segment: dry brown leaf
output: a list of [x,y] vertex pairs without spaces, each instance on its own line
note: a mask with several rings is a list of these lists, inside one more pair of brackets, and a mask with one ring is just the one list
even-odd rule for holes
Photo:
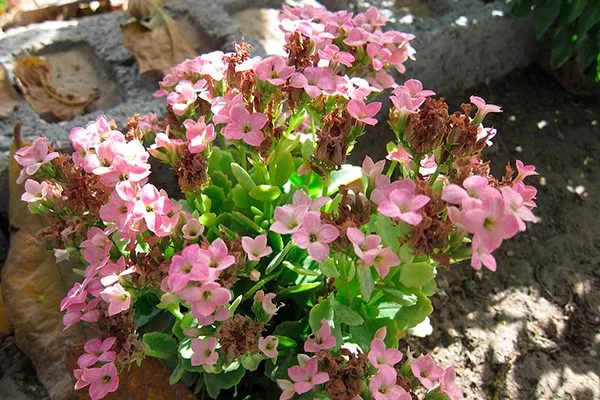
[[[181,382],[175,385],[170,385],[169,382],[170,371],[156,359],[152,358],[146,358],[140,367],[134,364],[128,371],[121,372],[119,376],[119,387],[117,391],[106,396],[103,400],[162,400],[166,399],[189,400],[197,400],[198,398],[186,387]],[[89,400],[86,388],[76,392],[76,400]],[[82,351],[74,351],[70,358],[70,366],[75,369],[77,357]]]
[[0,118],[7,118],[10,114],[19,103],[19,99],[18,95],[12,86],[8,77],[8,74],[5,68],[0,63]]
[[130,51],[138,62],[140,74],[149,74],[154,76],[160,78],[170,71],[172,67],[187,58],[195,57],[198,53],[190,43],[178,23],[165,15],[163,19],[164,23],[149,29],[136,20],[125,24],[121,26],[123,37],[124,47]]
[[23,91],[26,100],[38,114],[48,120],[56,120],[58,121],[69,120],[76,116],[86,113],[98,97],[98,93],[94,92],[90,93],[85,96],[78,96],[72,93],[63,93],[53,85],[51,73],[51,66],[43,58],[34,56],[25,55],[17,58],[14,72]]
[[1,276],[3,300],[12,320],[17,345],[32,360],[40,380],[45,385],[52,399],[67,399],[73,394],[73,387],[67,365],[68,347],[84,340],[82,329],[75,327],[63,332],[62,315],[59,309],[60,302],[66,293],[66,289],[52,253],[36,245],[32,240],[31,234],[36,232],[42,225],[41,218],[29,214],[24,203],[20,199],[23,188],[15,183],[20,169],[13,157],[15,151],[28,143],[20,142],[18,125],[15,129],[15,142],[11,148],[9,170],[9,217],[11,225],[19,230],[11,236],[11,245]]
[[2,288],[0,284],[0,334],[8,335],[13,333],[13,328],[9,313],[7,307],[5,306],[2,294]]

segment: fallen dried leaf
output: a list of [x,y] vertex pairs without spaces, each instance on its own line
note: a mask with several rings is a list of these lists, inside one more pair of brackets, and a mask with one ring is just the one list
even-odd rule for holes
[[195,57],[197,53],[193,46],[191,45],[179,24],[168,16],[161,10],[159,15],[155,14],[151,23],[152,29],[148,28],[136,20],[127,23],[121,26],[124,45],[133,55],[138,62],[140,74],[149,74],[159,78],[165,75],[173,66],[187,58]]
[[5,306],[2,294],[2,288],[0,285],[0,334],[8,335],[13,332],[13,328],[9,313],[7,307]]
[[[152,358],[146,358],[140,366],[133,364],[129,370],[121,372],[119,378],[120,382],[118,390],[110,394],[103,399],[108,400],[161,400],[166,399],[189,400],[197,400],[198,398],[186,387],[181,382],[175,385],[170,385],[169,382],[170,371],[156,359]],[[69,361],[70,367],[75,368],[77,358],[82,351],[73,351]],[[76,399],[86,400],[89,399],[86,388],[76,392]]]
[[43,58],[34,56],[25,55],[18,58],[16,62],[14,72],[23,91],[25,98],[35,111],[47,120],[59,120],[57,121],[69,120],[78,115],[81,115],[87,112],[92,104],[98,97],[98,92],[93,92],[85,96],[78,97],[77,95],[70,93],[60,93],[59,89],[53,86],[51,71],[51,66]]
[[7,310],[12,320],[17,345],[32,360],[40,380],[45,385],[52,399],[67,399],[73,391],[70,375],[66,364],[68,347],[83,340],[83,331],[75,327],[63,332],[62,315],[59,309],[60,302],[66,291],[64,284],[52,253],[36,245],[32,240],[31,234],[36,232],[42,225],[41,218],[29,214],[24,203],[20,199],[22,188],[15,183],[20,168],[13,158],[14,151],[27,144],[20,141],[18,125],[15,129],[15,142],[11,148],[9,168],[9,209],[11,226],[20,230],[11,235],[11,244],[5,265],[2,270],[2,295]]
[[7,72],[4,66],[0,65],[0,118],[7,118],[14,109],[19,103],[19,99],[18,95],[12,86],[9,80]]

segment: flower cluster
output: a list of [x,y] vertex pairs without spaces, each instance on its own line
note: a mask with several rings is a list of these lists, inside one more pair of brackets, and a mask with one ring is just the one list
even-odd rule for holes
[[[333,13],[318,7],[283,8],[280,26],[285,33],[287,56],[251,57],[247,43],[238,44],[234,53],[213,52],[184,61],[163,78],[156,96],[167,98],[165,115],[134,116],[120,132],[114,122],[103,116],[71,131],[72,155],[55,153],[45,138],[17,151],[14,158],[23,168],[18,180],[26,186],[23,198],[31,211],[54,221],[37,235],[41,244],[53,249],[58,261],[71,260],[82,277],[61,301],[65,328],[81,322],[95,338],[87,342],[74,372],[76,389],[87,388],[93,400],[115,391],[130,365],[149,357],[164,359],[174,369],[170,382],[183,381],[213,398],[245,398],[253,393],[282,388],[280,398],[361,399],[462,398],[452,367],[441,369],[429,355],[417,357],[398,351],[399,339],[428,324],[437,267],[449,267],[469,257],[473,268],[497,268],[492,252],[534,220],[535,189],[522,181],[536,170],[517,161],[517,177],[510,166],[501,181],[492,177],[480,154],[497,132],[482,124],[487,113],[502,111],[477,96],[452,114],[446,103],[414,78],[398,85],[387,70],[404,71],[404,63],[414,58],[411,35],[382,29],[386,19],[374,8],[355,15],[345,11]],[[365,158],[361,169],[344,162],[368,126],[380,125],[382,104],[373,99],[389,89],[391,105],[388,122],[391,129],[387,160]],[[168,193],[153,185],[150,158],[170,166],[180,190]]]

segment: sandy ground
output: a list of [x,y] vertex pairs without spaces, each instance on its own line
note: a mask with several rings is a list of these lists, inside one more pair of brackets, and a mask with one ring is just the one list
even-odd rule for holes
[[539,189],[537,214],[541,221],[516,238],[504,244],[497,254],[498,271],[476,273],[467,266],[441,272],[438,279],[439,290],[434,299],[434,333],[425,340],[410,340],[411,348],[433,352],[438,359],[454,364],[469,399],[600,399],[600,251],[600,173],[598,169],[600,158],[600,100],[572,97],[538,68],[531,68],[450,98],[455,105],[472,94],[482,95],[488,102],[503,105],[504,113],[485,120],[500,130],[487,154],[500,177],[504,163],[516,159],[537,165],[540,176],[530,179]]
[[[468,399],[600,399],[600,251],[600,170],[600,100],[573,97],[537,68],[531,68],[450,98],[452,104],[457,105],[471,94],[480,95],[490,102],[503,105],[505,112],[486,120],[500,131],[487,155],[495,164],[497,176],[506,162],[517,158],[537,165],[540,175],[530,181],[539,187],[537,213],[541,221],[519,237],[506,243],[497,253],[499,268],[495,274],[488,271],[476,273],[467,266],[456,266],[450,271],[440,271],[438,293],[434,298],[434,333],[426,339],[411,339],[401,344],[415,350],[432,352],[444,364],[454,363]],[[15,347],[13,337],[0,337],[0,399],[46,399],[46,394],[35,377],[32,366]]]

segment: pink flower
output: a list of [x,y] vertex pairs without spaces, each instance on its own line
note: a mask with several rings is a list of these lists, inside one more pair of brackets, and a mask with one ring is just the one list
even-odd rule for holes
[[400,260],[398,256],[389,248],[377,248],[375,249],[369,250],[364,253],[362,259],[366,266],[374,266],[377,270],[380,276],[383,278],[389,273],[389,268],[397,266],[400,264]]
[[473,124],[478,124],[482,122],[485,117],[488,113],[498,113],[502,112],[501,107],[493,104],[487,104],[483,98],[476,96],[470,96],[470,102],[476,106],[478,110],[473,120]]
[[280,234],[289,234],[297,232],[300,228],[301,222],[301,218],[306,214],[306,210],[287,205],[275,208],[274,214],[275,222],[271,225],[270,230]]
[[519,226],[519,231],[525,231],[526,228],[525,221],[530,222],[536,222],[537,219],[529,207],[525,203],[524,199],[517,191],[512,188],[507,186],[504,186],[500,188],[505,203],[508,208],[517,218]]
[[259,342],[258,344],[259,350],[263,352],[267,357],[272,358],[276,358],[278,355],[277,346],[278,348],[278,337],[270,335],[265,338],[261,337],[259,338]]
[[376,72],[383,68],[385,64],[389,62],[392,55],[392,52],[386,47],[384,47],[376,43],[369,43],[367,46],[367,54],[372,60],[372,65]]
[[299,247],[307,250],[309,255],[315,260],[322,263],[329,255],[330,250],[328,244],[336,240],[339,236],[339,232],[335,226],[328,224],[322,224],[319,214],[311,212],[304,215],[300,229],[295,232],[292,236],[293,241]]
[[475,235],[472,239],[472,247],[471,264],[472,268],[476,270],[480,270],[483,265],[491,271],[496,271],[497,265],[496,261],[492,254],[483,247],[480,242],[480,238]]
[[48,163],[60,155],[56,152],[47,153],[49,144],[47,138],[37,138],[30,146],[24,147],[16,151],[14,157],[17,162],[23,169],[20,174],[17,181],[20,184],[24,182],[27,177],[35,174],[43,165]]
[[48,182],[44,181],[40,183],[36,181],[31,179],[27,179],[24,186],[26,191],[21,195],[21,200],[26,202],[31,203],[44,200],[47,196],[49,191],[49,187]]
[[383,105],[379,102],[373,102],[367,105],[362,101],[354,99],[351,99],[348,103],[347,109],[350,115],[355,119],[359,121],[372,126],[377,124],[377,119],[372,117],[375,117]]
[[347,37],[343,41],[343,43],[349,46],[360,46],[365,44],[370,36],[369,32],[365,31],[364,29],[358,28],[351,28],[347,33]]
[[516,160],[516,165],[518,172],[518,176],[517,174],[516,180],[523,181],[526,177],[535,175],[539,175],[535,170],[535,166],[533,165],[524,165],[522,161],[518,160]]
[[263,234],[258,236],[254,239],[246,236],[242,237],[242,246],[244,250],[247,254],[249,260],[257,261],[261,258],[266,256],[272,253],[271,247],[267,246],[267,236]]
[[480,208],[478,207],[464,211],[460,224],[469,232],[478,236],[481,241],[481,245],[489,251],[492,251],[500,246],[502,240],[511,238],[519,231],[519,222],[517,217],[511,212],[507,212],[505,203],[500,193],[495,190],[487,193],[489,193],[483,200]]
[[255,293],[254,300],[261,303],[261,306],[266,315],[271,317],[277,314],[278,309],[282,307],[282,305],[278,306],[272,301],[276,297],[276,293],[269,293],[265,294],[261,289]]
[[100,277],[100,281],[105,287],[110,286],[120,281],[124,277],[131,274],[135,271],[135,265],[128,268],[123,257],[121,257],[116,263],[110,262],[105,265],[100,269],[99,273]]
[[311,98],[315,98],[321,95],[322,91],[331,92],[335,90],[335,82],[333,78],[333,73],[331,69],[326,67],[306,67],[302,73],[296,72],[290,77],[290,86],[297,88],[303,88]]
[[259,147],[264,138],[264,133],[260,130],[264,127],[268,120],[267,115],[260,113],[251,113],[242,105],[235,105],[230,111],[231,122],[223,129],[223,135],[230,140],[242,140],[252,146]]
[[94,268],[100,268],[108,261],[110,250],[113,244],[109,237],[104,231],[97,227],[91,227],[87,233],[87,240],[83,241],[80,245],[81,252],[85,260]]
[[445,369],[442,376],[440,380],[440,387],[439,385],[440,392],[446,394],[450,400],[455,400],[463,398],[463,393],[460,387],[455,383],[456,375],[453,367],[448,367],[450,368]]
[[231,109],[238,105],[243,105],[243,100],[241,94],[237,94],[233,92],[228,92],[225,96],[214,99],[211,105],[211,110],[213,113],[213,118],[212,116],[213,123],[218,124],[228,123],[231,122],[231,117],[230,115]]
[[87,341],[84,346],[85,353],[79,357],[77,363],[80,368],[88,368],[99,362],[112,362],[116,360],[116,353],[110,350],[116,341],[116,337],[113,336],[103,340],[96,338]]
[[119,385],[119,379],[117,370],[114,363],[110,362],[99,368],[94,368],[84,369],[82,374],[81,379],[90,384],[89,390],[89,394],[92,400],[98,400],[104,398],[109,393],[116,391]]
[[295,382],[294,387],[297,394],[302,394],[307,392],[317,385],[320,385],[330,380],[329,375],[325,372],[318,372],[318,361],[316,357],[309,358],[304,365],[293,366],[288,369],[288,376]]
[[123,288],[120,283],[117,283],[112,286],[105,288],[100,294],[103,300],[109,303],[108,311],[108,315],[112,316],[129,309],[131,302],[131,297],[130,293]]
[[213,124],[206,124],[202,118],[196,122],[189,119],[183,122],[183,124],[186,129],[186,136],[188,140],[188,148],[191,153],[199,153],[205,151],[209,143],[211,143],[216,137]]
[[424,90],[422,84],[419,80],[413,79],[409,79],[404,84],[397,87],[393,90],[394,95],[398,95],[402,93],[406,93],[413,99],[418,99],[420,102],[419,106],[424,102],[425,98],[436,95],[434,91],[428,90]]
[[411,396],[401,387],[396,384],[396,372],[388,369],[385,369],[372,378],[369,384],[369,390],[374,399],[375,400],[411,400]]
[[102,299],[98,298],[87,302],[83,301],[79,303],[72,303],[66,308],[66,312],[63,318],[63,323],[65,331],[71,326],[81,321],[84,321],[90,323],[94,323],[98,321],[100,316],[100,311],[96,308],[101,300]]
[[206,316],[202,316],[197,313],[194,314],[194,316],[198,321],[200,326],[209,326],[213,324],[218,321],[223,321],[228,320],[231,316],[229,309],[225,306],[218,306],[210,315]]
[[295,394],[296,393],[295,388],[293,383],[287,380],[283,379],[278,379],[276,380],[277,384],[282,391],[279,400],[287,400],[292,399]]
[[140,195],[140,199],[136,202],[132,211],[133,216],[137,219],[143,218],[147,225],[148,229],[160,237],[167,236],[170,234],[171,222],[171,218],[167,216],[174,210],[173,204],[164,191],[160,192],[153,184],[147,184],[142,187]]
[[206,263],[206,259],[202,255],[200,248],[197,244],[192,244],[184,248],[181,253],[173,256],[170,264],[168,280],[167,281],[170,289],[175,293],[180,291],[191,281],[209,282],[214,278],[210,272]]
[[209,267],[212,275],[216,278],[221,271],[226,269],[235,263],[235,257],[228,254],[228,247],[222,239],[218,238],[212,242],[210,246],[206,249],[202,249],[201,253],[204,258],[203,262]]
[[294,73],[294,67],[290,66],[287,66],[286,59],[277,55],[266,58],[256,65],[256,75],[262,80],[278,86],[284,84],[288,78]]
[[375,181],[375,178],[383,172],[385,165],[385,160],[381,160],[376,163],[374,163],[372,159],[367,155],[363,161],[361,170],[364,176],[366,176],[370,185],[373,185]]
[[192,305],[192,312],[194,316],[198,315],[204,317],[211,315],[218,307],[226,305],[231,299],[231,293],[216,282],[203,283],[200,287],[190,287],[183,289],[180,293],[180,297]]
[[376,338],[371,341],[370,347],[370,351],[368,354],[368,359],[372,365],[380,370],[389,369],[395,372],[394,366],[402,360],[403,354],[398,350],[393,348],[387,349],[383,339]]
[[525,185],[523,181],[513,181],[512,188],[513,189],[522,196],[525,205],[531,208],[535,208],[536,204],[533,200],[536,198],[537,190],[534,186],[529,185]]
[[328,350],[334,347],[336,343],[336,338],[331,335],[331,328],[326,320],[322,320],[319,330],[315,334],[311,334],[305,342],[304,345],[304,351],[309,352],[316,353],[321,350]]
[[353,245],[354,251],[357,256],[362,259],[365,257],[365,252],[372,250],[377,249],[381,243],[381,237],[374,234],[366,236],[360,229],[353,227],[349,227],[346,232],[347,237]]
[[374,87],[380,90],[388,89],[397,87],[394,77],[382,69],[382,70],[376,72],[374,76],[370,76],[366,78],[369,83]]
[[332,200],[328,197],[322,197],[313,200],[307,193],[302,190],[298,190],[294,192],[292,203],[293,206],[298,209],[304,209],[308,211],[314,211],[318,210],[329,201]]
[[417,195],[406,190],[396,189],[389,194],[389,198],[381,203],[378,208],[378,211],[382,214],[391,218],[399,219],[411,225],[418,225],[422,219],[422,215],[418,211],[428,203],[430,199],[424,195]]
[[198,238],[204,232],[204,227],[197,218],[190,218],[185,224],[182,228],[182,232],[184,240],[194,240]]
[[171,106],[174,114],[177,116],[183,116],[186,112],[189,106],[195,102],[197,98],[196,90],[193,85],[190,81],[182,80],[175,87],[175,91],[170,93],[167,97],[167,104]]
[[330,61],[332,63],[339,63],[346,66],[346,67],[351,68],[355,58],[351,53],[340,51],[339,47],[335,45],[331,44],[325,47],[324,49],[318,50],[318,54],[321,59]]
[[402,147],[398,147],[398,148],[387,155],[386,158],[392,161],[396,161],[396,162],[400,163],[405,170],[410,170],[410,163],[412,160],[412,155]]
[[215,365],[218,360],[218,354],[215,350],[216,346],[216,338],[210,337],[206,339],[201,339],[195,338],[191,340],[191,345],[193,352],[191,363],[193,366],[208,365]]
[[430,355],[423,355],[411,362],[411,370],[414,376],[419,379],[419,380],[424,387],[428,389],[432,389],[435,385],[435,381],[441,378],[443,374],[443,369],[436,364]]
[[464,189],[457,185],[451,184],[445,187],[442,193],[442,199],[452,204],[463,205],[464,202],[474,199],[479,200],[485,196],[485,192],[490,188],[488,179],[478,175],[474,175],[467,178],[463,181],[463,185]]

